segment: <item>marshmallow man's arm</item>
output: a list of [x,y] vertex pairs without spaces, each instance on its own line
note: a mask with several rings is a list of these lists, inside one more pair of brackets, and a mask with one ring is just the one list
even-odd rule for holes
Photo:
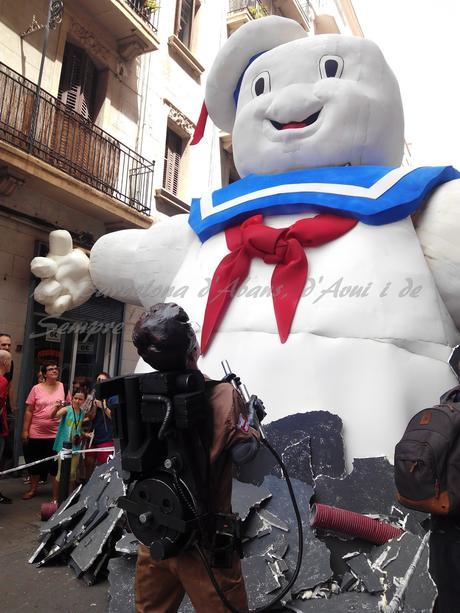
[[90,261],[90,272],[93,283],[103,294],[130,304],[145,306],[151,303],[150,296],[151,291],[157,303],[162,297],[158,295],[157,288],[170,286],[184,259],[192,241],[197,240],[188,223],[188,214],[172,216],[156,223],[146,230],[124,230],[105,235],[98,240],[91,250]]
[[143,236],[148,230],[130,229],[110,233],[101,237],[94,245],[91,251],[89,268],[92,281],[96,288],[105,295],[126,303],[141,306],[134,284],[136,254]]
[[96,290],[129,303],[140,304],[132,279],[134,266],[133,261],[145,230],[126,230],[104,236],[96,243],[91,252],[91,261],[81,249],[74,249],[71,236],[68,231],[58,230],[50,233],[48,256],[34,258],[31,263],[31,269],[34,275],[41,279],[34,292],[35,299],[45,306],[46,312],[52,315],[59,315],[66,311],[77,307],[86,302]]
[[[108,234],[100,238],[93,247],[89,259],[83,251],[73,248],[72,239],[68,231],[58,230],[50,233],[50,245],[48,257],[35,257],[31,263],[31,271],[42,280],[35,290],[34,296],[37,301],[45,305],[46,312],[53,315],[59,315],[84,303],[89,299],[95,290],[126,303],[145,306],[149,301],[148,292],[160,285],[167,289],[182,263],[191,244],[196,238],[188,224],[188,215],[178,215],[155,224],[147,230],[124,230]],[[157,303],[162,297],[157,297]]]
[[440,294],[457,327],[460,329],[460,178],[441,185],[435,190],[415,222],[416,231],[419,237],[423,251],[436,282]]

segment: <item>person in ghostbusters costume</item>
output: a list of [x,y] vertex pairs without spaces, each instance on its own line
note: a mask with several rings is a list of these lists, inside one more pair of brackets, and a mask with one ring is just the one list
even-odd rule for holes
[[[190,548],[166,559],[153,560],[147,546],[140,543],[136,566],[135,593],[136,613],[171,612],[177,611],[186,591],[195,610],[199,612],[212,611],[218,613],[228,611],[218,595],[197,552]],[[206,446],[210,464],[209,481],[209,508],[211,515],[217,513],[231,514],[232,473],[233,459],[232,450],[235,446],[253,448],[251,443],[259,439],[258,433],[249,426],[245,413],[246,409],[239,394],[230,383],[216,383],[207,390],[206,399],[207,410],[206,425],[201,426],[202,430],[210,429],[210,436]],[[174,303],[161,303],[152,306],[149,311],[143,314],[134,327],[132,339],[139,355],[156,370],[166,372],[171,371],[198,370],[197,361],[200,352],[196,337],[185,311]],[[234,549],[224,567],[213,568],[213,574],[229,602],[240,611],[248,611],[247,597],[238,554]],[[207,517],[208,525],[212,524],[211,518]],[[208,549],[207,555],[212,556]]]
[[[220,360],[228,359],[249,388],[266,401],[268,422],[298,412],[323,409],[341,416],[348,459],[391,454],[412,413],[437,401],[441,392],[456,384],[447,362],[452,347],[459,343],[460,303],[460,179],[453,167],[402,168],[404,116],[398,84],[378,47],[369,40],[333,34],[310,36],[293,20],[272,16],[245,24],[224,43],[207,77],[205,103],[211,119],[219,128],[232,133],[234,160],[242,180],[193,201],[190,215],[176,215],[145,230],[124,230],[101,237],[93,247],[89,261],[71,245],[70,236],[58,230],[50,235],[50,256],[32,260],[32,272],[42,279],[34,295],[54,315],[84,302],[95,287],[109,296],[147,308],[164,299],[171,287],[188,289],[175,299],[201,326],[201,369],[218,378]],[[138,371],[149,369],[140,362]]]

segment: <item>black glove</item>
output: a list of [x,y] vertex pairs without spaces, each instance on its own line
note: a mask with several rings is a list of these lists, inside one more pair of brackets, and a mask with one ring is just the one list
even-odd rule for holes
[[265,408],[262,400],[255,395],[251,395],[248,405],[248,421],[250,426],[258,430],[258,423],[261,423],[264,418],[266,414]]

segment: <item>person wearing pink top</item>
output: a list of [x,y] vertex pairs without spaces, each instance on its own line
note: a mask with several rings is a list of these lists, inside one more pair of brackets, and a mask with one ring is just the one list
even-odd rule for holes
[[[23,421],[22,438],[24,446],[24,456],[27,463],[36,461],[54,455],[53,446],[60,419],[50,415],[56,406],[60,407],[64,405],[66,398],[63,384],[58,380],[59,370],[56,362],[47,362],[39,368],[45,380],[33,386],[26,400],[26,408]],[[29,468],[30,480],[30,488],[22,497],[25,501],[32,498],[36,495],[39,479],[45,481],[49,472],[54,482],[57,470],[57,462],[49,461]]]

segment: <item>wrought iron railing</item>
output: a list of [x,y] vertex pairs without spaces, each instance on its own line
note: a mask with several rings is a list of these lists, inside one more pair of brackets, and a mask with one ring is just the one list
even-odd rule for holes
[[124,0],[156,33],[158,29],[158,25],[160,6],[158,0]]
[[[279,10],[272,8],[272,3],[268,1],[265,3],[261,0],[229,0],[229,14],[235,13],[243,10],[247,10],[251,14],[253,18],[257,18],[266,16],[270,14],[280,14]],[[305,20],[309,25],[311,21],[310,15],[312,10],[310,0],[294,0],[300,10],[303,14]]]
[[244,10],[246,10],[250,13],[253,18],[257,18],[269,15],[269,11],[260,0],[230,0],[229,5],[229,9],[228,11],[230,14]]
[[154,162],[150,162],[104,131],[72,110],[67,109],[62,102],[41,90],[38,105],[34,103],[36,96],[36,85],[0,62],[0,139],[9,143],[48,163],[101,192],[145,214],[150,214],[153,194],[153,174]]

